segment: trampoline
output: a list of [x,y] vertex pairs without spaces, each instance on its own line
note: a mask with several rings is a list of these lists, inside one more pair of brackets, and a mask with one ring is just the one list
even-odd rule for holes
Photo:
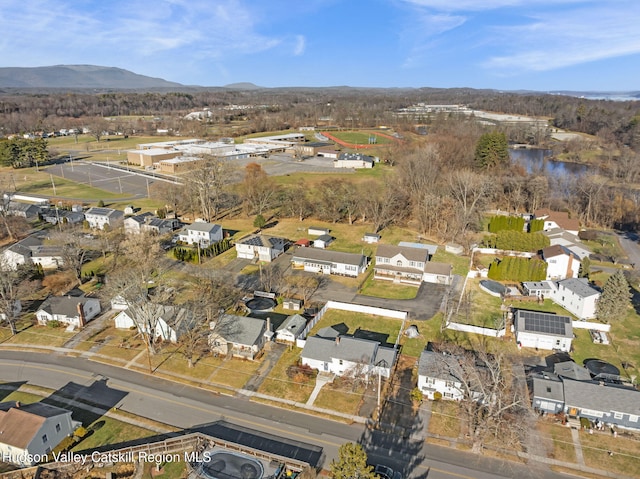
[[270,298],[262,297],[255,297],[249,300],[245,303],[246,307],[253,311],[271,311],[277,304],[275,300]]
[[211,453],[208,461],[201,464],[200,474],[209,479],[261,479],[264,474],[264,469],[262,464],[257,460],[246,455],[222,451],[218,452],[215,451]]
[[595,378],[600,377],[604,378],[609,377],[617,377],[620,373],[619,369],[615,366],[607,362],[601,360],[595,359],[585,361],[584,366],[591,374]]

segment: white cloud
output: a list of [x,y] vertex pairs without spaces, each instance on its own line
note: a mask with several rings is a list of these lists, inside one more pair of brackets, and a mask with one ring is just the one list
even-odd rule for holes
[[418,7],[427,8],[442,11],[484,11],[507,7],[526,7],[530,9],[546,6],[558,6],[562,4],[590,3],[594,0],[400,0],[404,3]]
[[306,40],[304,36],[302,35],[297,35],[295,44],[294,48],[294,52],[293,52],[295,56],[299,56],[303,54],[305,50],[306,46]]
[[560,17],[551,13],[540,15],[529,24],[495,29],[495,42],[504,45],[507,53],[494,56],[483,64],[488,68],[545,71],[598,60],[640,53],[640,30],[637,25],[640,20],[640,5],[628,4],[626,8],[615,9],[609,8],[579,9]]

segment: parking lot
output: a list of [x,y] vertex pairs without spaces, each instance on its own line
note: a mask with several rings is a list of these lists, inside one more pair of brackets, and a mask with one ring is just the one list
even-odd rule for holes
[[50,166],[43,170],[47,173],[79,183],[114,193],[124,194],[136,198],[142,198],[147,197],[149,188],[156,182],[165,181],[142,172],[123,170],[80,161],[74,161]]

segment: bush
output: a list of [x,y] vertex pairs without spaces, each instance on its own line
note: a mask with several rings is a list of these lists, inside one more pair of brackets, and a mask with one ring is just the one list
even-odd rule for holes
[[62,324],[60,321],[56,320],[52,320],[47,322],[47,327],[52,328],[58,328],[62,326]]
[[410,395],[412,401],[417,403],[421,403],[423,400],[423,394],[421,390],[417,387],[416,387],[411,390]]
[[309,366],[300,363],[296,363],[288,367],[286,371],[287,377],[294,380],[304,378],[304,380],[308,380],[314,377],[317,373],[317,371]]
[[262,228],[266,225],[266,221],[264,217],[260,214],[258,214],[255,218],[253,222],[253,226],[257,228]]
[[498,281],[515,281],[519,282],[530,281],[541,281],[546,279],[547,265],[545,261],[535,258],[508,257],[497,259],[490,264],[487,278]]
[[439,392],[439,391],[435,391],[437,392],[434,392],[434,401],[440,401],[442,398],[442,393]]
[[88,433],[88,432],[84,427],[80,426],[74,431],[73,436],[79,439],[81,439],[85,437]]
[[103,200],[99,200],[97,204],[98,207],[104,207],[105,205],[105,204]]
[[525,220],[523,217],[508,216],[502,215],[498,215],[493,217],[489,220],[488,231],[492,233],[497,233],[500,231],[506,230],[517,231],[521,232],[524,230]]

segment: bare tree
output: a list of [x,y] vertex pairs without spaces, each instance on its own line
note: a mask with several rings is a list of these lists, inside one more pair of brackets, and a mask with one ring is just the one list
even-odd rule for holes
[[20,296],[25,292],[28,278],[31,272],[29,267],[20,264],[17,268],[14,268],[8,263],[3,255],[0,255],[0,319],[9,326],[12,335],[17,334],[17,327],[16,322],[20,314]]
[[76,227],[74,228],[54,233],[51,236],[51,243],[59,247],[63,265],[63,269],[69,271],[73,274],[77,284],[81,284],[82,272],[82,267],[86,259],[88,251],[92,246],[87,238],[85,238],[80,229]]
[[459,225],[460,229],[459,234],[465,235],[469,228],[477,224],[484,206],[491,196],[492,190],[492,184],[491,179],[481,174],[468,170],[457,170],[451,172],[448,177],[449,193],[456,203],[458,209]]
[[256,163],[249,163],[245,169],[245,174],[242,186],[246,215],[257,214],[262,215],[265,211],[273,205],[278,195],[280,189],[273,179],[269,178],[260,165]]
[[362,211],[366,212],[366,216],[373,224],[373,231],[377,232],[394,223],[402,219],[406,216],[408,207],[408,198],[403,191],[398,185],[388,182],[382,188],[378,185],[375,186],[371,183],[363,185],[363,189],[370,192],[363,202]]
[[224,192],[228,185],[231,181],[235,173],[234,168],[227,160],[208,155],[202,157],[195,168],[187,173],[184,178],[185,182],[186,193],[203,218],[208,221],[215,218],[221,205]]
[[479,454],[488,446],[495,446],[513,449],[514,445],[523,445],[527,441],[535,419],[528,397],[523,367],[520,358],[501,352],[489,353],[485,345],[481,344],[477,346],[475,351],[470,351],[453,344],[434,345],[434,351],[441,353],[436,356],[437,366],[445,373],[454,378],[452,382],[463,398],[460,402],[460,417],[472,442],[472,451]]
[[301,178],[299,182],[283,191],[280,202],[282,209],[287,216],[294,217],[298,217],[299,221],[302,221],[310,215],[313,211],[313,206],[307,195],[308,188]]

